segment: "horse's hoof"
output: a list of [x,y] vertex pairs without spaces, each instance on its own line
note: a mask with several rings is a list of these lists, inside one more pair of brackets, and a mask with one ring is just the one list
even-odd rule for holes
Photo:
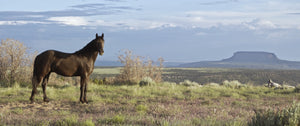
[[49,99],[47,98],[43,100],[45,101],[43,102],[49,102]]
[[85,102],[82,100],[80,100],[80,103],[84,104]]
[[34,103],[34,99],[32,97],[28,100],[30,100],[30,104],[33,104]]
[[85,99],[83,102],[87,104],[88,104],[88,100]]

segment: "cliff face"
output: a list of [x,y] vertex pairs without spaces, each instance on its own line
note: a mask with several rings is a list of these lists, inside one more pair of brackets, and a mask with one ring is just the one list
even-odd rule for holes
[[205,67],[224,68],[241,68],[260,69],[295,69],[299,70],[300,68],[300,62],[291,61],[281,60],[273,53],[265,52],[251,52],[239,51],[241,52],[236,52],[232,57],[218,61],[207,61],[188,63],[179,65],[179,67]]
[[246,52],[240,51],[242,52],[237,52],[231,57],[227,59],[221,60],[224,62],[240,62],[257,63],[272,63],[280,61],[274,53],[262,52]]

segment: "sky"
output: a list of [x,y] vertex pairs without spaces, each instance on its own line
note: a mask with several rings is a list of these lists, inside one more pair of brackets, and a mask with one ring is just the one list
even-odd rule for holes
[[80,49],[95,38],[96,33],[104,33],[105,45],[104,54],[96,60],[107,60],[111,61],[118,60],[118,56],[125,49],[131,50],[137,55],[148,57],[155,59],[162,56],[166,61],[175,62],[188,62],[221,60],[232,56],[234,52],[241,51],[262,51],[275,53],[281,59],[296,61],[300,61],[300,0],[186,0],[62,0],[48,0],[44,1],[38,0],[0,0],[0,39],[12,38],[21,41],[33,51],[42,52],[49,49],[53,49],[65,52],[74,52]]

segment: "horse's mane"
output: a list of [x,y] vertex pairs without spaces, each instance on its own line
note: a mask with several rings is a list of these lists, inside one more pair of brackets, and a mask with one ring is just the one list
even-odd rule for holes
[[81,49],[75,52],[75,54],[83,54],[87,52],[92,52],[96,51],[95,48],[95,39],[90,42],[85,46]]

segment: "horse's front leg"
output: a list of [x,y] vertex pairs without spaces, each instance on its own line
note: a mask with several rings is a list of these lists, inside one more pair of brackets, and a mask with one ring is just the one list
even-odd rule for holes
[[85,102],[83,98],[85,85],[85,77],[81,77],[80,86],[80,102],[83,103]]

